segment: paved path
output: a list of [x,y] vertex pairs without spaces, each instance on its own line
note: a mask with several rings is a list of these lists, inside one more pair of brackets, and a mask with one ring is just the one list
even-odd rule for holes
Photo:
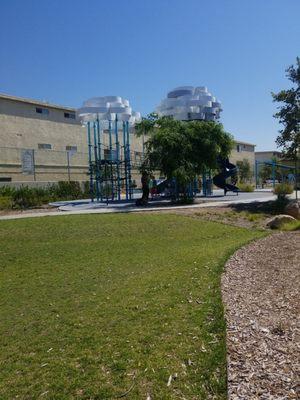
[[141,212],[153,211],[170,210],[193,208],[218,207],[234,204],[254,202],[263,202],[273,200],[276,198],[270,191],[258,191],[251,193],[241,193],[237,196],[233,195],[222,196],[217,193],[214,197],[208,198],[198,198],[196,204],[178,206],[164,205],[168,202],[162,203],[152,202],[146,207],[135,207],[134,203],[127,203],[111,204],[110,205],[93,203],[95,204],[89,206],[88,201],[58,202],[65,210],[52,211],[22,212],[0,216],[0,220],[4,220],[53,216],[89,214],[93,214]]

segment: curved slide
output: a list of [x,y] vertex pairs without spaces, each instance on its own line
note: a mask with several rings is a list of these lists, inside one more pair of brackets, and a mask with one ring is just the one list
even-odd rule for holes
[[235,175],[237,170],[237,167],[233,164],[229,162],[228,158],[226,159],[219,159],[218,161],[219,167],[220,165],[221,172],[213,178],[213,181],[214,185],[222,189],[224,189],[225,194],[225,196],[228,191],[230,191],[237,193],[239,191],[238,187],[232,184],[227,183],[226,180],[228,178]]

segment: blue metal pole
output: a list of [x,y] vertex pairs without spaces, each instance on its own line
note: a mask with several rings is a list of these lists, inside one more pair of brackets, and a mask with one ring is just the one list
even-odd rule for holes
[[96,176],[96,194],[97,200],[99,203],[100,198],[99,193],[99,172],[98,155],[97,136],[97,127],[96,122],[93,123],[94,139],[94,156],[95,160]]
[[121,196],[120,177],[120,154],[119,147],[118,128],[118,117],[116,113],[115,120],[115,133],[116,151],[116,159],[117,177],[117,191],[118,199],[119,201],[121,200]]
[[112,124],[110,119],[109,121],[109,161],[110,165],[111,181],[111,192],[112,200],[114,200],[114,178],[113,174],[112,155]]
[[103,199],[102,192],[102,167],[101,160],[102,162],[101,153],[101,135],[99,118],[97,116],[97,130],[98,148],[98,155],[99,173],[99,185],[100,197],[101,203]]
[[90,191],[91,201],[94,202],[94,198],[93,175],[92,154],[91,132],[90,129],[90,122],[88,122],[87,125],[88,146],[89,167],[90,183]]
[[193,190],[195,195],[197,194],[199,190],[198,189],[198,177],[197,175],[194,179],[193,186]]
[[273,184],[273,188],[275,188],[275,163],[273,159],[272,162],[272,176]]
[[202,177],[202,186],[203,196],[205,196],[206,198],[207,192],[206,177],[206,172],[203,172]]
[[126,135],[126,125],[124,121],[123,122],[123,143],[124,159],[124,163],[125,181],[125,186],[126,196],[126,200],[128,200],[129,196],[129,189],[128,180],[127,161],[127,154]]
[[129,123],[130,122],[126,121],[126,127],[127,145],[127,158],[128,176],[129,196],[129,199],[132,199],[132,190],[131,173],[131,168],[130,151],[130,145],[129,128]]

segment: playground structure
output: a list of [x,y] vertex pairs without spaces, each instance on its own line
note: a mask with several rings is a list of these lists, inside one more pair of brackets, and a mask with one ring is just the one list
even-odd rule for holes
[[232,191],[233,192],[238,193],[239,190],[238,187],[233,184],[226,181],[228,178],[236,176],[237,172],[237,168],[234,164],[230,163],[228,158],[224,159],[218,158],[218,162],[221,172],[215,176],[214,175],[213,182],[217,187],[218,187],[224,190],[225,196],[228,191]]
[[[269,161],[255,161],[255,180],[256,188],[263,185],[264,183],[259,184],[260,178],[260,172],[262,167],[269,167],[270,171],[270,180],[274,189],[275,186],[278,182],[278,174],[281,181],[285,181],[291,184],[295,185],[296,173],[296,167],[282,164],[278,163],[274,160]],[[290,173],[284,174],[283,175],[282,171]]]
[[92,98],[84,102],[81,108],[77,110],[78,115],[82,122],[86,127],[87,133],[89,164],[90,192],[92,203],[95,199],[99,202],[113,200],[121,201],[123,198],[122,194],[125,192],[125,200],[131,200],[133,196],[132,173],[132,161],[130,146],[130,130],[134,123],[140,120],[140,113],[132,111],[128,100],[124,99],[119,96],[105,96]]
[[[87,134],[89,165],[89,183],[91,200],[99,202],[119,201],[124,200],[129,201],[133,199],[132,168],[136,170],[139,166],[135,161],[134,165],[131,149],[130,136],[135,123],[141,120],[140,113],[132,111],[128,101],[119,96],[105,96],[92,98],[85,101],[77,113],[83,125],[86,126]],[[167,97],[158,108],[160,115],[168,115],[181,120],[199,120],[214,121],[219,118],[221,110],[221,103],[207,91],[206,87],[180,87],[168,93]],[[186,191],[189,197],[193,197],[202,191],[205,197],[212,195],[213,184],[223,189],[225,194],[229,191],[238,192],[238,188],[226,182],[227,178],[232,177],[236,171],[236,167],[227,160],[218,160],[221,172],[212,179],[211,171],[203,171],[201,182],[201,189],[199,183],[199,177],[189,184]],[[175,179],[161,181],[157,187],[157,194],[166,197],[175,198],[178,194],[178,189]]]
[[[220,172],[212,178],[212,171],[210,170],[203,172],[200,180],[200,176],[195,178],[193,182],[188,185],[186,191],[187,195],[191,198],[202,192],[203,197],[209,197],[213,195],[213,184],[218,187],[224,190],[225,196],[228,191],[231,191],[238,194],[239,188],[231,183],[227,183],[227,179],[236,175],[237,168],[234,164],[230,163],[228,159],[219,159],[218,161]],[[169,195],[169,197],[178,197],[177,190],[176,179],[171,179],[169,180],[161,180],[156,186],[156,193],[160,195],[164,193]]]

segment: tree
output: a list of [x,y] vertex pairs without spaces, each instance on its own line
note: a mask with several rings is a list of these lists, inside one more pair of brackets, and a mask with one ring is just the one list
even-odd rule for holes
[[264,164],[260,169],[258,174],[262,181],[262,186],[264,186],[264,184],[267,180],[271,178],[272,174],[272,169],[271,165],[267,164]]
[[238,176],[241,183],[245,183],[247,181],[251,179],[252,175],[251,167],[249,161],[246,159],[241,160],[243,161],[237,161],[236,166],[237,164],[238,172]]
[[279,108],[279,111],[273,116],[279,119],[279,122],[283,125],[283,129],[279,131],[280,133],[276,140],[278,147],[283,147],[283,150],[286,156],[292,159],[296,160],[298,150],[300,143],[300,58],[296,57],[296,66],[292,65],[286,69],[286,75],[288,78],[295,86],[287,90],[283,90],[276,94],[272,92],[273,101],[283,103]]
[[[136,125],[136,133],[139,137],[144,134],[148,137],[145,144],[145,151],[143,164],[141,170],[144,181],[146,183],[145,175],[149,176],[155,171],[159,171],[168,179],[175,178],[179,194],[187,196],[187,185],[198,175],[209,169],[216,169],[218,156],[227,158],[233,146],[233,139],[231,135],[225,132],[221,124],[213,122],[201,121],[180,121],[167,117],[160,118],[152,113],[148,118],[144,119]],[[143,187],[143,199],[146,200],[147,190]]]

